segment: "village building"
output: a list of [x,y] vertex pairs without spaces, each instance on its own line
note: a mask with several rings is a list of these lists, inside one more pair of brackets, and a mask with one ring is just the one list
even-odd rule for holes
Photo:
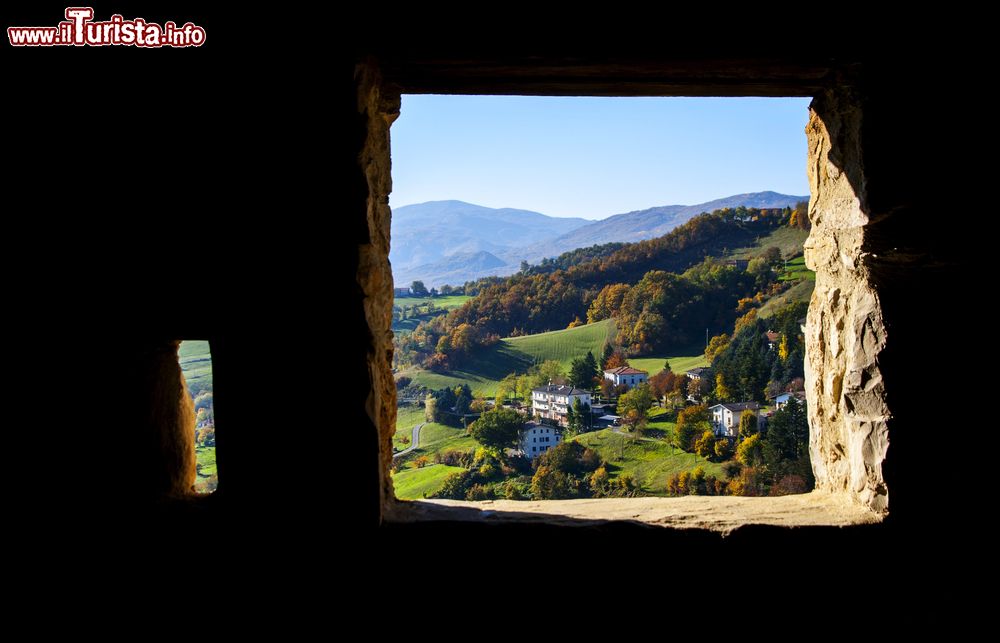
[[708,409],[710,413],[714,431],[717,436],[735,438],[739,430],[739,423],[743,412],[748,411],[759,417],[759,404],[755,402],[742,402],[740,403],[727,403],[714,405]]
[[604,379],[612,382],[615,386],[624,385],[630,388],[648,380],[648,372],[640,370],[627,366],[624,366],[604,371]]
[[587,391],[564,385],[548,385],[548,386],[532,389],[532,411],[536,417],[554,420],[559,424],[566,424],[568,411],[578,399],[582,405],[591,405],[591,394]]
[[520,435],[520,450],[523,455],[533,459],[560,443],[562,440],[561,430],[555,427],[541,425],[532,423],[527,423],[523,428]]

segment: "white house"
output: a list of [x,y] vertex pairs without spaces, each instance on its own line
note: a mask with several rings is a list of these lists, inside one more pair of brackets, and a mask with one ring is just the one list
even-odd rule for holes
[[648,372],[632,368],[633,367],[624,366],[613,369],[604,371],[604,379],[609,380],[614,383],[615,386],[624,385],[631,388],[647,380],[648,378]]
[[562,439],[561,431],[557,428],[530,423],[524,425],[524,427],[521,432],[520,447],[520,451],[526,456],[533,459],[560,443]]
[[803,403],[805,400],[805,394],[802,390],[798,392],[790,392],[782,393],[772,398],[774,406],[776,410],[784,408],[791,399],[799,403]]
[[705,367],[698,367],[686,371],[686,375],[693,380],[699,380],[703,377],[710,377],[710,369]]
[[587,391],[563,385],[548,385],[548,386],[532,389],[532,410],[536,416],[555,420],[561,424],[565,424],[568,410],[579,398],[581,405],[591,403],[591,395]]
[[739,424],[741,416],[744,411],[749,411],[759,416],[759,404],[755,402],[744,402],[742,403],[736,403],[718,404],[713,406],[708,409],[712,414],[712,423],[716,435],[735,438],[739,430]]

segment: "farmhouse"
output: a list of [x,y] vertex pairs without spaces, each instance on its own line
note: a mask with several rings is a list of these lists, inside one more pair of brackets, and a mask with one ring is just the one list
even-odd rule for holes
[[708,409],[712,414],[712,423],[716,436],[736,437],[739,427],[740,417],[745,410],[751,412],[757,416],[759,412],[759,404],[755,402],[743,402],[741,403],[734,403],[718,404],[713,406]]
[[698,367],[686,371],[685,373],[690,379],[695,380],[699,380],[703,377],[710,377],[710,369],[705,367]]
[[773,401],[773,406],[777,409],[783,409],[788,403],[788,402],[793,400],[799,403],[804,403],[805,399],[805,391],[798,391],[796,392],[788,392],[782,393],[770,399]]
[[616,386],[625,385],[631,388],[647,380],[648,378],[648,372],[632,368],[633,367],[624,366],[613,369],[604,371],[604,379],[609,380]]
[[520,446],[520,450],[522,454],[533,459],[560,443],[562,439],[561,431],[557,428],[530,423],[526,423],[521,431]]
[[780,341],[781,337],[780,333],[775,332],[771,330],[769,330],[764,334],[767,340],[769,347],[772,351]]
[[589,392],[569,386],[561,385],[548,385],[548,386],[532,389],[532,411],[538,417],[555,420],[560,424],[565,424],[568,410],[579,399],[581,404],[589,405],[591,401],[591,396]]
[[394,287],[394,295],[397,297],[405,297],[410,296],[412,290],[408,287]]

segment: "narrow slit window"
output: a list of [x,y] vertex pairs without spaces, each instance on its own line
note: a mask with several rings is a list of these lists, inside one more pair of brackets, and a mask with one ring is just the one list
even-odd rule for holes
[[194,489],[197,494],[209,494],[214,492],[218,484],[218,475],[216,467],[216,451],[212,360],[209,342],[205,340],[186,340],[181,343],[178,353],[181,370],[185,380],[188,392],[193,401],[196,420],[195,425],[196,474]]

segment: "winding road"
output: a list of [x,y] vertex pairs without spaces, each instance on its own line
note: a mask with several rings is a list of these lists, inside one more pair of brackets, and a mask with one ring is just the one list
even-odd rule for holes
[[421,423],[412,428],[411,441],[410,446],[393,454],[393,458],[403,455],[418,447],[419,441],[419,432],[426,423]]

